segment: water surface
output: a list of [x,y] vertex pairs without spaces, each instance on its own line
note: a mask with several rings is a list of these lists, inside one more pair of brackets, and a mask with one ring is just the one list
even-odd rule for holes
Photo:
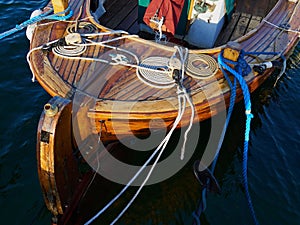
[[[263,86],[253,97],[255,118],[253,121],[249,152],[249,187],[258,219],[262,225],[296,225],[300,224],[300,126],[300,91],[299,87],[300,79],[300,45],[298,45],[289,61],[287,70],[275,89],[272,89],[272,80]],[[37,83],[31,83],[31,73],[26,62],[25,57],[29,47],[29,43],[23,31],[0,41],[0,91],[0,116],[1,120],[0,125],[0,210],[1,224],[17,225],[26,224],[41,225],[50,223],[50,216],[44,205],[37,174],[35,145],[37,124],[44,104],[51,98]],[[241,152],[243,131],[240,127],[243,122],[243,112],[242,105],[238,105],[234,113],[216,170],[216,174],[223,191],[220,196],[208,195],[208,206],[203,218],[203,224],[220,225],[229,225],[252,224],[249,212],[241,183],[242,156]],[[148,187],[120,222],[120,224],[192,224],[192,214],[199,196],[198,185],[193,176],[190,168],[186,168],[175,177],[156,186]],[[0,33],[27,19],[33,10],[44,4],[44,1],[6,1],[0,0]]]

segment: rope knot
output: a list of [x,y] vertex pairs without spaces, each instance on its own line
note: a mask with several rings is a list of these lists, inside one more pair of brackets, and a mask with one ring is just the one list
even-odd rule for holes
[[241,49],[240,54],[238,58],[237,65],[235,66],[235,70],[240,74],[243,76],[249,75],[248,74],[251,72],[251,68],[244,58],[245,54],[245,52],[246,51],[242,50]]

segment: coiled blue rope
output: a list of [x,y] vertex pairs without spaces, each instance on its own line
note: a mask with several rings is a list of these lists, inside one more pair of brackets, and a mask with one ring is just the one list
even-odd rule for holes
[[248,145],[250,132],[250,128],[251,118],[252,120],[253,116],[251,113],[251,108],[250,93],[246,82],[242,76],[239,72],[231,68],[227,63],[231,63],[232,64],[233,62],[224,58],[222,52],[220,53],[218,57],[218,61],[222,69],[227,71],[231,73],[238,81],[241,87],[243,93],[245,106],[246,121],[245,136],[244,142],[243,161],[243,173],[242,171],[243,179],[243,184],[248,205],[251,215],[255,224],[255,225],[259,225],[254,209],[250,195],[248,185],[247,167],[249,166],[247,165],[248,159]]
[[38,22],[46,19],[50,20],[54,20],[63,21],[68,19],[72,17],[73,16],[73,12],[70,8],[70,5],[67,9],[61,12],[49,15],[53,12],[53,10],[49,10],[49,11],[45,13],[34,17],[20,24],[18,24],[13,28],[0,34],[0,40],[21,30],[32,24],[34,24]]

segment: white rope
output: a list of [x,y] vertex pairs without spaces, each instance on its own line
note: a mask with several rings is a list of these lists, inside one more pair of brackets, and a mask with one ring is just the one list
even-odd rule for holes
[[[290,32],[298,34],[298,36],[300,36],[300,32],[299,30],[287,29],[283,27],[281,27],[275,24],[264,19],[263,20],[263,21],[272,26],[278,29],[288,32]],[[299,7],[300,1],[297,1],[297,3],[295,7],[293,7],[293,11],[289,19],[286,23],[287,24],[289,24],[291,20],[292,20],[296,13],[296,8]]]
[[295,33],[299,35],[300,35],[300,31],[291,29],[287,29],[283,27],[277,25],[264,19],[263,20],[264,22],[276,28],[287,32]]
[[[68,20],[60,21],[57,20],[53,21],[45,22],[37,24],[37,27],[40,27],[49,25],[61,22],[66,23],[76,23],[77,21],[74,20]],[[79,22],[85,21],[90,19],[94,17],[89,17],[91,16],[83,18],[79,20],[78,19],[78,23]]]
[[[82,37],[97,37],[106,35],[115,34],[123,34],[128,35],[129,33],[125,31],[121,30],[112,30],[114,31],[109,31],[105,32],[95,33],[81,34]],[[135,35],[131,35],[135,37],[137,36]]]
[[[112,225],[114,225],[127,210],[137,197],[146,183],[150,177],[161,156],[165,149],[174,131],[178,125],[181,120],[184,113],[184,108],[179,107],[178,114],[176,119],[171,129],[168,134],[165,138],[162,143],[163,143],[162,150],[161,148],[160,152],[152,166],[147,176],[144,181],[139,188],[135,194],[125,207],[121,212],[115,219],[111,224]],[[178,99],[179,105],[186,105],[181,103],[180,103],[182,99],[185,103],[185,98],[182,98],[179,94]]]
[[187,92],[187,91],[183,84],[185,71],[185,64],[188,57],[188,49],[185,49],[185,55],[183,55],[183,49],[178,47],[179,46],[175,46],[175,47],[179,54],[181,62],[181,76],[180,83],[178,87],[179,92],[184,94],[185,99],[189,104],[191,108],[191,113],[189,125],[184,135],[184,142],[182,146],[181,151],[180,159],[182,160],[184,159],[185,149],[186,144],[187,140],[188,133],[189,133],[192,127],[195,114],[195,110],[192,100]]
[[133,202],[136,198],[150,177],[161,156],[167,145],[174,131],[178,125],[181,120],[184,113],[185,103],[185,98],[182,98],[182,95],[178,95],[178,103],[179,105],[178,114],[172,127],[166,136],[160,144],[145,163],[131,179],[123,189],[104,207],[93,217],[83,225],[89,225],[104,212],[123,194],[136,179],[146,167],[158,152],[160,151],[160,152],[150,170],[147,175],[147,176],[141,185],[136,193],[130,201],[117,217],[115,219],[111,224],[112,225],[116,223],[117,221],[125,212]]
[[274,83],[273,87],[275,87],[282,76],[285,72],[286,68],[286,63],[287,65],[286,58],[284,58],[283,63],[283,67],[280,72],[276,79],[275,83]]
[[[196,79],[206,79],[210,78],[216,74],[218,70],[218,65],[216,61],[212,56],[205,54],[189,54],[188,58],[185,64],[186,66],[186,71],[188,75]],[[195,62],[200,62],[200,64],[197,66],[195,66]]]
[[167,57],[154,56],[156,57],[149,57],[145,59],[140,63],[140,67],[136,71],[137,77],[144,83],[149,86],[156,88],[170,88],[174,86],[175,82],[171,75],[172,75],[172,71],[170,71],[169,66],[169,60],[171,60]]
[[176,46],[175,48],[176,48],[180,56],[181,60],[181,72],[180,83],[177,87],[179,92],[178,93],[178,103],[179,107],[178,110],[178,114],[174,123],[171,129],[168,134],[162,142],[162,148],[160,152],[150,170],[147,176],[144,181],[139,188],[136,193],[125,207],[121,212],[110,225],[114,225],[126,211],[134,201],[137,197],[146,183],[150,177],[163,152],[169,141],[171,137],[171,136],[181,120],[184,114],[186,106],[186,101],[188,101],[190,105],[192,110],[190,122],[189,126],[184,135],[184,143],[181,150],[181,157],[180,157],[183,161],[184,155],[186,142],[187,140],[187,136],[192,126],[193,121],[194,117],[194,108],[192,102],[183,85],[184,76],[185,72],[184,73],[185,67],[185,62],[188,56],[188,51],[189,50],[185,49],[185,55],[183,55],[183,50],[180,48]]
[[[30,69],[32,72],[32,82],[35,82],[35,75],[32,64],[31,65],[30,59],[30,55],[35,51],[40,50],[46,45],[42,45],[37,47],[36,47],[32,49],[27,53],[26,58],[27,61],[29,65]],[[50,45],[55,43],[59,41],[59,39],[57,40],[55,40],[47,43],[47,45]]]
[[179,83],[177,87],[178,91],[178,113],[172,127],[166,136],[160,144],[145,163],[139,170],[131,179],[123,189],[104,207],[93,217],[84,224],[89,225],[113,204],[128,188],[135,180],[141,173],[159,151],[159,153],[155,160],[152,166],[143,182],[135,194],[116,218],[112,221],[111,225],[114,225],[128,209],[137,197],[149,179],[160,158],[166,147],[174,131],[182,119],[186,108],[186,104],[187,100],[192,110],[189,126],[185,132],[184,137],[184,142],[183,146],[181,150],[181,160],[184,156],[185,147],[187,139],[187,136],[192,126],[193,121],[195,112],[192,102],[186,90],[183,85],[184,76],[185,70],[185,61],[188,56],[188,49],[183,56],[183,49],[176,47],[177,50],[180,56],[181,60],[181,75]]
[[74,45],[62,46],[61,45],[54,47],[52,50],[55,55],[67,55],[71,57],[79,56],[80,55],[86,51],[87,47],[83,45]]
[[180,159],[183,160],[184,158],[185,150],[186,142],[187,144],[188,135],[192,127],[194,118],[195,116],[195,110],[194,106],[192,102],[192,100],[189,95],[184,88],[183,91],[185,98],[189,104],[191,108],[191,113],[189,125],[187,129],[184,134],[184,142],[182,146],[181,151]]

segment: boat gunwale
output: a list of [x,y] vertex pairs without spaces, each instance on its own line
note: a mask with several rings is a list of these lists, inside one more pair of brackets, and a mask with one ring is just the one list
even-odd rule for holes
[[[174,101],[175,106],[177,100],[176,96],[172,96],[162,99],[144,100],[140,100],[134,101],[138,104],[142,104],[140,108],[146,109],[142,112],[151,111],[153,103],[159,103],[163,105],[166,102]],[[85,4],[85,12],[88,16],[88,20],[103,31],[111,31],[111,29],[101,25],[96,21],[91,13],[90,8],[90,4],[91,0],[89,0],[84,3]],[[172,47],[163,45],[137,37],[127,37],[130,39],[151,45],[165,50],[166,48],[170,51],[177,51]],[[114,100],[102,98],[97,98],[97,101],[101,103],[102,106],[120,103],[123,104],[125,103],[130,105],[132,101],[128,100]],[[218,53],[223,49],[225,45],[222,46],[205,50],[202,49],[198,50],[189,50],[190,53],[194,53],[201,54],[205,53],[208,54],[214,54]],[[242,42],[248,39],[258,32],[263,26],[265,22],[261,22],[258,27],[239,38],[235,41]],[[43,88],[49,92],[49,94],[54,96],[58,94],[55,90],[51,90],[49,85],[39,76],[35,76]],[[70,84],[63,81],[64,85],[66,85],[66,89],[69,89],[68,95],[62,97],[72,97],[76,92],[76,88]],[[265,18],[266,19],[270,18],[276,10],[285,0],[279,0]],[[204,100],[198,101],[194,101],[197,99],[197,95],[202,94],[200,90],[199,92],[193,95],[193,101],[195,102],[195,105],[199,105]],[[245,78],[248,83],[250,83],[256,78],[252,73],[245,77]],[[100,112],[111,112],[111,107],[102,107]],[[229,87],[228,87],[222,91],[221,95],[215,97],[219,97],[230,91]],[[295,34],[294,39],[291,39],[292,44],[289,44],[291,47],[298,39]],[[164,108],[163,112],[167,112],[174,111],[174,108]],[[61,78],[56,72],[53,67],[52,75],[56,75],[60,80]],[[50,67],[51,64],[48,58],[43,62],[48,61]],[[289,51],[289,47],[284,50]],[[36,68],[33,68],[37,74]]]

